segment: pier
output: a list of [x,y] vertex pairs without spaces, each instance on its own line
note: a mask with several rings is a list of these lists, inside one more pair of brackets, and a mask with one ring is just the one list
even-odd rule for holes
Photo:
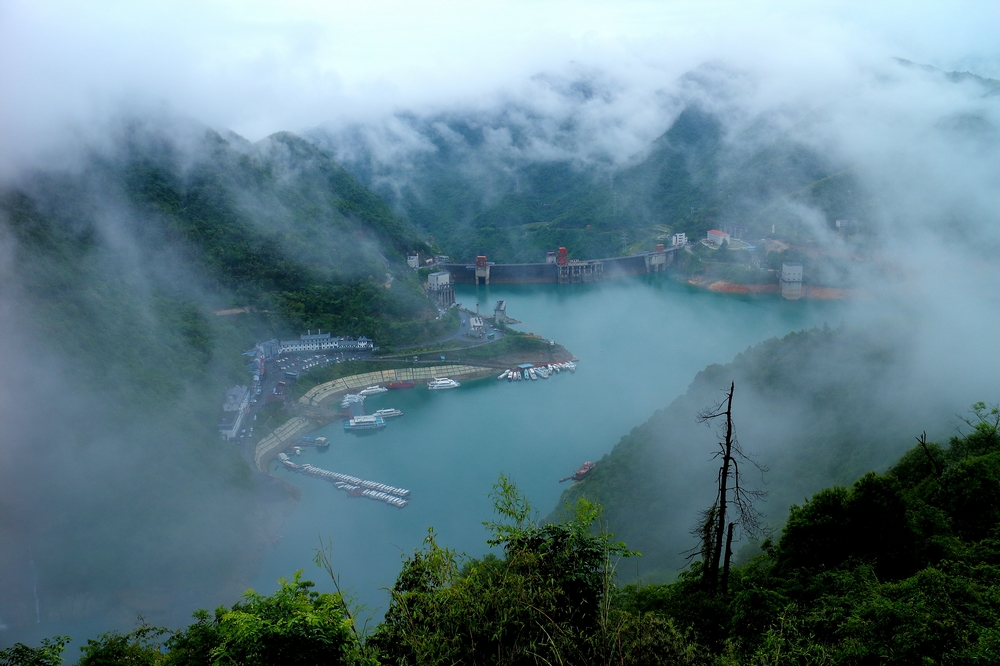
[[307,463],[300,465],[294,463],[285,453],[280,453],[277,458],[285,467],[299,473],[332,482],[339,489],[347,491],[350,495],[381,501],[397,508],[402,508],[408,505],[409,490],[319,468]]

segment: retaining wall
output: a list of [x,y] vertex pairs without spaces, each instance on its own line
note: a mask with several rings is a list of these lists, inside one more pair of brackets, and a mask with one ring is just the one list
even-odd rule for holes
[[424,383],[435,377],[448,377],[458,379],[485,376],[493,373],[494,369],[481,366],[463,365],[439,365],[437,366],[424,366],[376,371],[337,379],[314,387],[299,399],[300,404],[307,407],[319,407],[328,404],[346,393],[359,390],[371,385],[405,381]]
[[269,463],[276,455],[287,447],[289,441],[299,437],[316,428],[317,424],[309,419],[302,417],[294,417],[258,442],[255,448],[255,465],[262,472],[268,472]]

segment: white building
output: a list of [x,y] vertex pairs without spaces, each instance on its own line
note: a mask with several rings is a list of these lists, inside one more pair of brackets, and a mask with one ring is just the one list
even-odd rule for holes
[[373,343],[369,338],[361,336],[356,339],[341,337],[335,338],[329,333],[324,334],[320,333],[313,334],[309,331],[297,340],[284,340],[280,343],[282,353],[294,353],[318,351],[370,351],[374,349]]
[[249,410],[250,390],[245,386],[234,386],[227,390],[226,396],[223,404],[218,426],[221,437],[228,441],[236,438],[240,430],[243,420]]
[[802,264],[798,262],[783,262],[782,267],[781,278],[782,282],[801,282],[803,277],[803,271]]
[[730,243],[730,234],[715,229],[707,231],[707,238],[708,242],[714,245],[721,245],[723,242]]
[[803,278],[802,264],[797,262],[785,262],[782,264],[781,283],[781,292],[783,297],[788,300],[797,300],[802,297],[802,276]]
[[673,235],[671,239],[671,244],[676,247],[683,246],[687,244],[686,233],[679,233]]
[[419,255],[413,254],[409,254],[411,255],[407,255],[407,265],[410,267],[415,269],[420,267],[419,259]]
[[439,271],[428,275],[428,287],[433,290],[449,286],[451,283],[451,276],[449,272],[445,271]]

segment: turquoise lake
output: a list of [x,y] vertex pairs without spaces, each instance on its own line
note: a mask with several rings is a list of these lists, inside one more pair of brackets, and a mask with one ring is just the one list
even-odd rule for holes
[[453,391],[395,390],[368,398],[368,412],[387,406],[403,410],[404,417],[391,419],[384,430],[361,435],[345,433],[339,421],[316,432],[332,440],[328,451],[305,449],[295,461],[412,490],[409,506],[400,510],[376,501],[349,497],[330,483],[277,468],[275,474],[302,489],[302,500],[280,531],[280,541],[269,552],[253,587],[262,594],[276,590],[278,578],[300,569],[324,591],[333,587],[311,561],[321,537],[332,540],[333,563],[343,588],[380,617],[403,558],[418,548],[432,526],[440,544],[477,557],[486,551],[484,522],[493,517],[489,492],[501,472],[510,477],[542,516],[554,509],[566,484],[557,483],[586,460],[599,461],[626,433],[686,391],[695,374],[711,363],[728,363],[737,353],[768,338],[815,326],[839,324],[846,311],[842,303],[826,301],[785,301],[780,298],[721,295],[698,290],[659,275],[586,285],[540,285],[458,286],[455,297],[465,308],[491,313],[496,300],[506,299],[508,316],[523,322],[515,328],[556,340],[580,359],[576,374],[565,372],[545,380],[510,383],[490,378],[468,382]]

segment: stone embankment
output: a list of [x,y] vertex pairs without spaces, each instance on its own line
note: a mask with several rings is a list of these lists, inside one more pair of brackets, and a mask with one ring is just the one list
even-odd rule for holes
[[339,398],[346,393],[359,390],[372,385],[408,381],[424,383],[435,377],[448,377],[454,379],[467,379],[487,376],[493,374],[494,368],[475,365],[451,365],[422,366],[375,371],[341,378],[313,387],[299,399],[299,404],[305,408],[322,407]]
[[423,384],[435,377],[448,377],[456,379],[467,379],[492,375],[496,369],[482,366],[449,364],[441,365],[376,371],[340,378],[314,387],[299,399],[299,415],[292,418],[256,444],[254,458],[255,466],[261,471],[267,473],[272,460],[300,437],[329,422],[333,416],[327,411],[317,411],[348,392],[357,391],[371,385],[407,381]]
[[280,426],[272,433],[258,442],[255,449],[255,465],[261,471],[267,473],[271,460],[279,453],[289,446],[289,442],[315,429],[320,424],[305,417],[296,416]]

